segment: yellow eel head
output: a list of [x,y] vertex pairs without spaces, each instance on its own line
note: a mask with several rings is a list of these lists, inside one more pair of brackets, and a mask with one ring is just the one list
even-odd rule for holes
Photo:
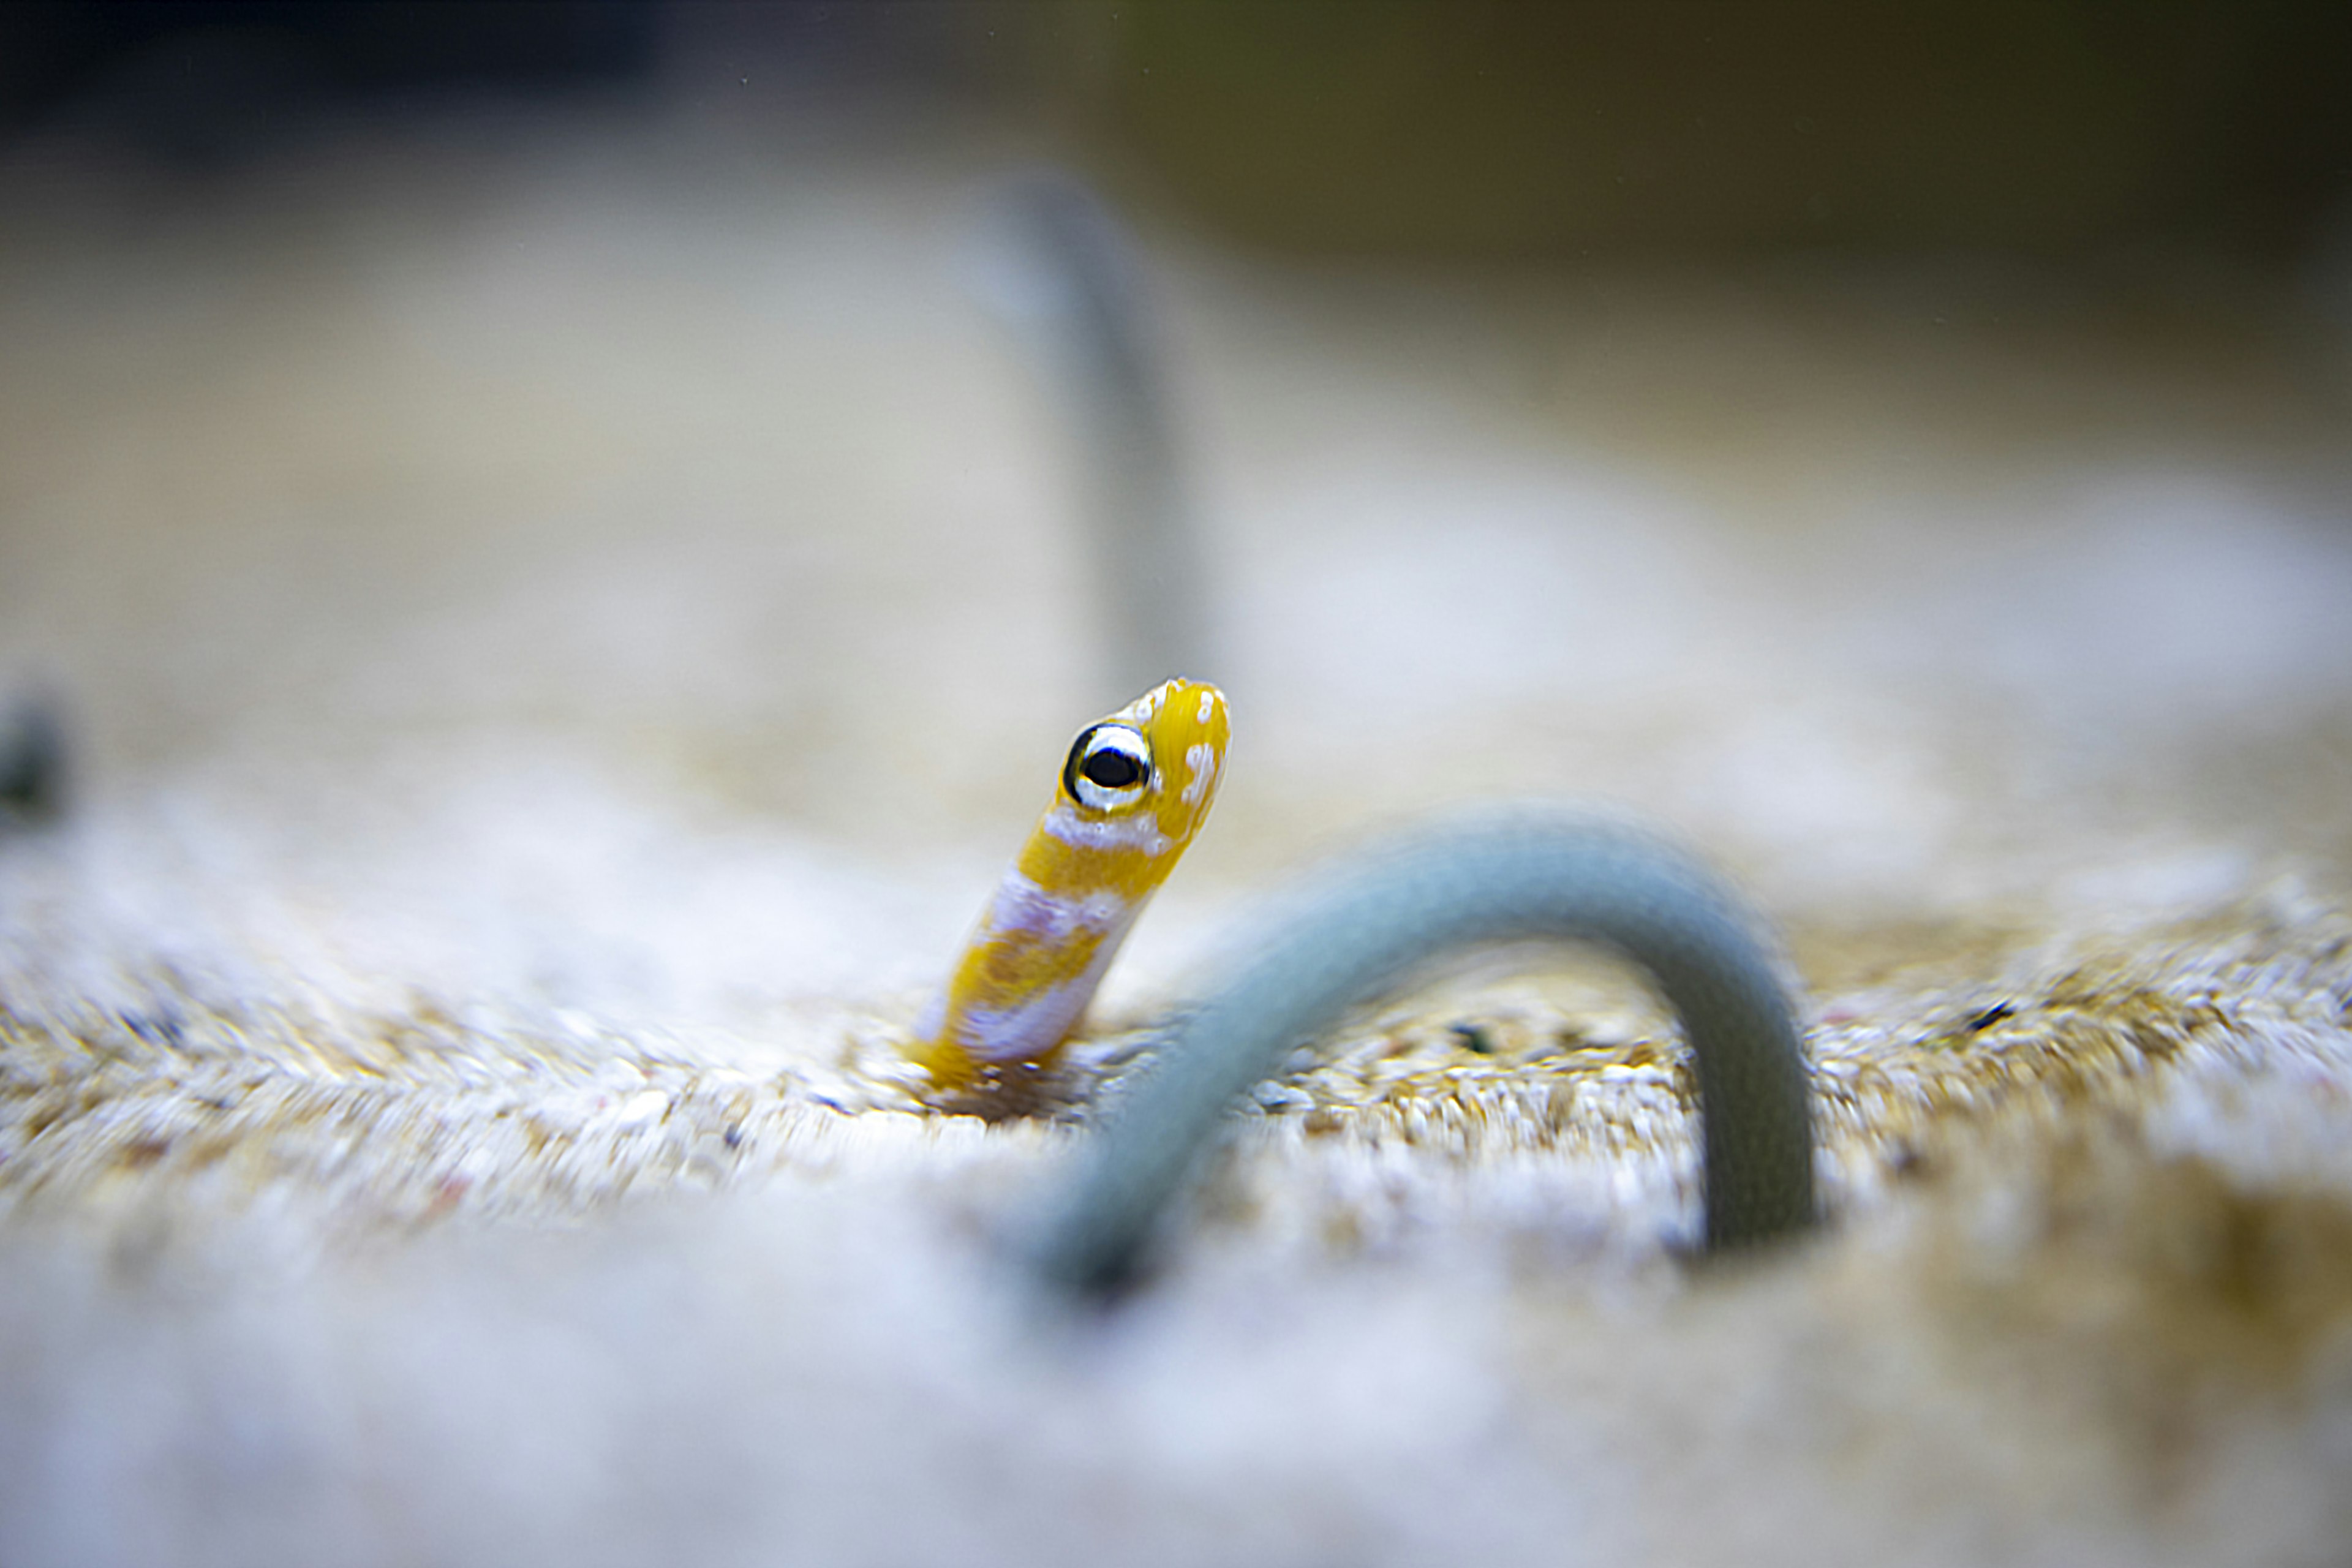
[[930,1071],[935,1088],[953,1100],[997,1098],[1048,1066],[1076,1025],[1132,921],[1205,821],[1221,779],[1228,735],[1226,700],[1213,685],[1177,679],[1081,731],[1066,755],[1054,797],[960,955],[942,995],[919,1023],[915,1055]]
[[1156,888],[1204,822],[1220,784],[1228,736],[1226,700],[1214,686],[1179,679],[1164,684],[1079,733],[1065,759],[1058,794],[1032,841],[1041,868],[1073,889],[1112,890],[1139,900]]

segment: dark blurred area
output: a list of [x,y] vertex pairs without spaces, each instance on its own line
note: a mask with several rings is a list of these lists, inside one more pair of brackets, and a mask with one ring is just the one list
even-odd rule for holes
[[646,4],[578,4],[519,5],[227,4],[35,4],[0,6],[0,131],[16,137],[49,129],[107,135],[162,162],[195,167],[250,155],[302,134],[304,115],[346,103],[478,87],[552,86],[641,75],[656,53],[659,16]]
[[1321,247],[1557,256],[1608,247],[1724,252],[1795,247],[1967,247],[2060,254],[2104,245],[2179,239],[2274,255],[2306,243],[2347,190],[2352,136],[2344,94],[2352,51],[2352,7],[2325,4],[2110,4],[2101,0],[2001,0],[1903,5],[1803,0],[1790,4],[1139,6],[1127,45],[1135,63],[1114,93],[1118,121],[1171,184],[1227,225],[1269,240]]
[[306,115],[480,90],[794,94],[897,89],[1024,103],[1230,239],[1298,251],[1559,260],[1619,253],[1705,258],[1794,250],[1975,249],[2062,259],[2154,245],[2292,262],[2336,234],[2352,190],[2352,7],[2322,0],[2125,5],[2104,0],[1991,0],[1896,5],[1805,0],[1767,4],[1366,3],[677,5],[610,1],[547,5],[26,4],[0,8],[0,133],[102,132],[163,162],[198,167],[267,151],[302,133]]

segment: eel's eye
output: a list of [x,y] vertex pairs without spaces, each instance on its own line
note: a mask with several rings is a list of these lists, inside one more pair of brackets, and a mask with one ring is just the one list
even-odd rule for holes
[[1065,789],[1082,805],[1098,811],[1121,807],[1142,796],[1151,781],[1152,770],[1149,744],[1139,732],[1122,724],[1097,724],[1080,734],[1071,749],[1064,773]]

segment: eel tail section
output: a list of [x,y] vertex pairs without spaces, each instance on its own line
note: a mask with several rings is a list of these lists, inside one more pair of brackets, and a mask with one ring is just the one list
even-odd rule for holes
[[1229,727],[1225,699],[1215,687],[1181,679],[1167,682],[1079,733],[1066,756],[1052,799],[954,964],[943,992],[919,1021],[913,1056],[930,1074],[935,1096],[944,1104],[985,1114],[1010,1114],[1024,1109],[1040,1075],[1052,1067],[1130,926],[1204,823],[1222,776]]
[[1079,1296],[1109,1294],[1133,1277],[1162,1217],[1215,1135],[1227,1107],[1349,1005],[1382,992],[1428,956],[1474,943],[1547,938],[1601,944],[1647,971],[1681,1020],[1696,1057],[1703,1130],[1706,1241],[1710,1252],[1769,1242],[1804,1230],[1817,1217],[1807,1071],[1790,1007],[1759,926],[1725,884],[1678,848],[1627,826],[1552,809],[1521,808],[1486,814],[1422,832],[1340,865],[1241,951],[1248,955],[1226,985],[1173,1025],[1153,1066],[1116,1104],[1033,1241],[1032,1261],[1051,1284]]

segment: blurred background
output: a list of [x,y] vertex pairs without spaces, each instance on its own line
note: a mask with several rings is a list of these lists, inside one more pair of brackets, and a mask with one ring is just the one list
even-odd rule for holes
[[794,999],[912,995],[928,984],[1048,791],[1066,738],[1168,660],[1228,688],[1237,728],[1220,816],[1136,941],[1147,991],[1254,889],[1305,855],[1426,804],[1533,792],[1633,801],[1742,872],[1821,965],[1868,932],[2223,902],[2284,874],[2336,895],[2352,867],[2352,10],[2332,4],[1046,4],[998,5],[68,5],[0,8],[0,677],[66,717],[82,836],[16,878],[18,984],[213,984],[402,1008],[421,996],[767,1031]]

